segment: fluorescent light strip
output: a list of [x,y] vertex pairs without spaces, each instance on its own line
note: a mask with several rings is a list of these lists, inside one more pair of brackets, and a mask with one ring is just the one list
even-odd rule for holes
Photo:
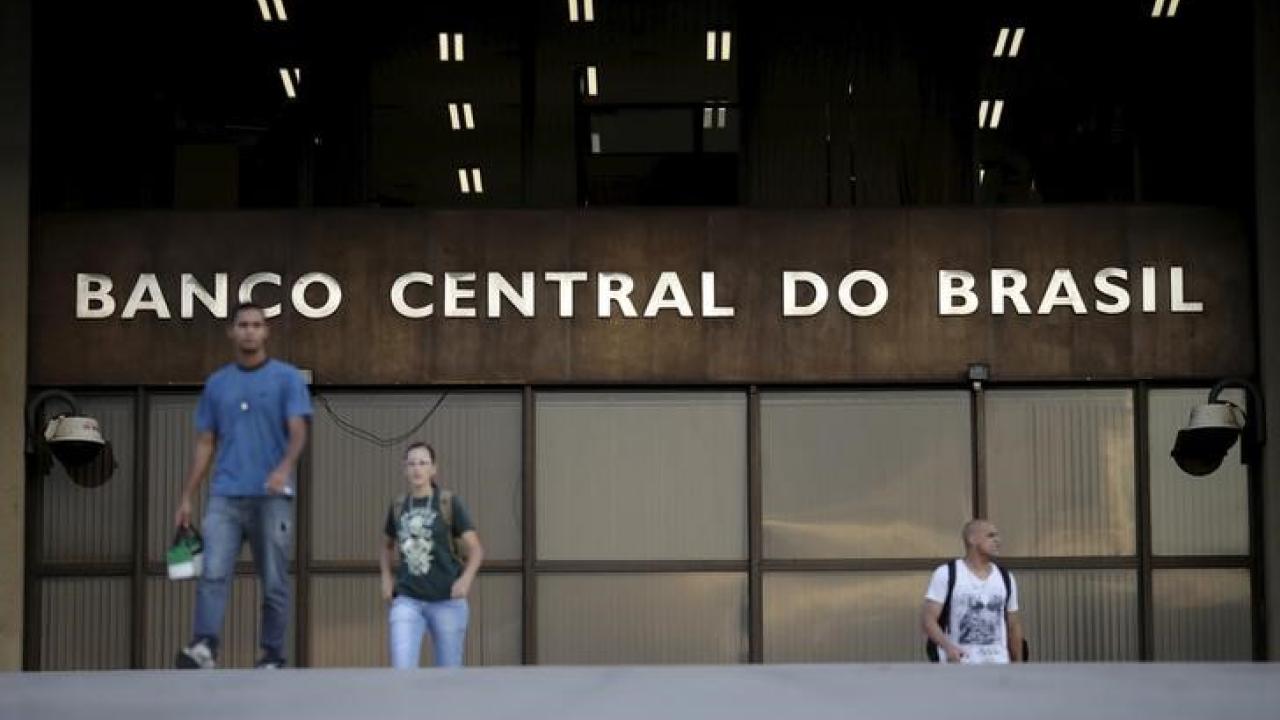
[[579,22],[578,4],[577,6],[578,0],[568,0],[568,6],[569,22],[574,23]]
[[1180,0],[1171,0],[1168,10],[1167,17],[1173,17],[1175,16],[1179,6]]
[[1153,18],[1161,17],[1165,0],[1155,0],[1151,14]]
[[587,66],[587,83],[586,92],[588,96],[594,97],[598,95],[598,85],[597,70],[596,66]]
[[1002,27],[999,32],[993,56],[997,58],[1003,57],[1005,47],[1009,32],[1009,28],[1005,27]]
[[276,10],[277,18],[279,21],[283,22],[288,20],[284,5],[283,0],[274,0],[274,5]]
[[592,154],[601,154],[601,140],[600,133],[596,132],[591,132],[591,150]]
[[[296,98],[296,89],[294,81],[294,75],[290,73],[289,69],[280,67],[279,72],[285,92],[288,98],[292,99]],[[293,73],[297,73],[296,68]]]
[[465,168],[459,168],[457,172],[461,191],[462,194],[471,194],[471,189],[467,172]]
[[997,128],[999,125],[1002,113],[1004,102],[1003,100],[995,100],[991,118],[991,123],[990,127],[993,129]]
[[721,46],[720,49],[720,61],[730,61],[731,31],[724,31],[720,33]]
[[472,168],[473,187],[476,194],[482,194],[484,191],[482,181],[480,168]]
[[457,105],[456,103],[448,103],[448,110],[450,117],[451,128],[456,131],[461,129]]
[[1013,39],[1009,54],[1010,57],[1017,57],[1021,46],[1025,30],[1023,27],[1017,27],[1014,33]]
[[703,113],[703,129],[711,129],[713,126],[713,118],[714,108],[710,106],[705,106]]
[[979,185],[983,184],[985,177],[985,169],[980,167],[978,171],[978,177]]
[[463,110],[464,126],[469,130],[474,129],[475,125],[473,116],[471,103],[463,103]]
[[707,31],[706,36],[706,61],[715,61],[717,56],[716,48],[717,38],[717,33],[714,31]]
[[981,100],[979,108],[979,128],[983,128],[986,127],[986,122],[989,106],[989,101],[985,100]]
[[584,0],[584,20],[587,22],[594,22],[594,0]]
[[272,22],[273,18],[271,14],[271,11],[266,0],[258,0],[258,4],[263,22]]
[[726,127],[727,115],[727,107],[720,107],[718,110],[718,127],[722,129]]
[[462,33],[456,33],[453,35],[454,45],[454,61],[464,61],[464,42]]
[[439,41],[439,59],[442,61],[449,61],[449,39],[448,34],[443,32],[438,35]]

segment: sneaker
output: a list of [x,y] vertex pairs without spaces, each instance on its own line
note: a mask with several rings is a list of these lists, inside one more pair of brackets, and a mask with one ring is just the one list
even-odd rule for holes
[[180,669],[216,669],[216,661],[208,641],[202,638],[183,648],[178,652],[176,660],[176,667]]
[[255,669],[266,669],[270,670],[281,669],[285,667],[286,661],[282,658],[267,656],[263,656],[255,665]]

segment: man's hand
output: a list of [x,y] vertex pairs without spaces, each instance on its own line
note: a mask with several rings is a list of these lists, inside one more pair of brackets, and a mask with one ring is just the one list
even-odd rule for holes
[[967,656],[967,654],[954,644],[949,644],[946,648],[946,655],[948,663],[956,664],[963,663]]
[[468,596],[471,584],[470,580],[465,577],[459,577],[453,584],[451,590],[451,599],[463,599]]
[[272,495],[277,495],[286,494],[288,489],[288,472],[278,468],[271,472],[267,479],[266,486],[267,492]]
[[191,520],[192,510],[190,498],[184,493],[182,496],[174,516],[174,523],[176,528],[187,527],[191,526]]
[[381,578],[381,593],[384,601],[389,602],[393,600],[394,596],[394,579],[388,574],[383,574]]

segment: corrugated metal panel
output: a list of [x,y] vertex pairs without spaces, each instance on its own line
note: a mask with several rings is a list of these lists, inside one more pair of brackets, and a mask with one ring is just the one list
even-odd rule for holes
[[41,599],[41,670],[92,670],[127,669],[130,665],[131,640],[130,581],[126,578],[55,578],[40,581]]
[[[311,666],[316,667],[385,667],[389,665],[388,652],[387,604],[380,599],[378,575],[313,576],[311,627]],[[465,661],[467,665],[511,665],[521,663],[521,581],[518,575],[486,575],[479,576],[469,599],[471,613],[467,637]],[[421,665],[431,665],[430,639],[424,639]]]
[[1248,661],[1252,659],[1251,590],[1248,571],[1243,569],[1195,569],[1191,570],[1158,570],[1153,572],[1154,659],[1158,661]]
[[[313,446],[313,559],[328,561],[375,561],[389,504],[404,491],[403,451],[411,441],[426,440],[438,453],[440,483],[456,492],[471,513],[490,559],[505,560],[521,558],[521,512],[522,430],[521,395],[513,392],[456,392],[449,395],[429,422],[410,439],[391,448],[381,448],[342,432],[317,399]],[[384,437],[399,435],[412,427],[434,406],[439,394],[414,393],[376,394],[323,393],[335,413],[355,426]]]
[[748,644],[747,581],[745,574],[717,573],[663,573],[659,574],[546,574],[538,576],[538,663],[543,664],[651,664],[674,663],[738,663],[747,661]]
[[[146,592],[148,628],[145,660],[147,668],[172,668],[178,649],[190,642],[194,615],[196,582],[190,581],[175,582],[164,578],[147,578]],[[219,667],[242,668],[252,667],[261,654],[258,644],[260,616],[259,580],[253,576],[236,576],[228,601],[219,653]],[[293,621],[297,619],[291,616],[291,623],[286,635],[286,653],[291,663],[295,661]]]
[[98,420],[105,439],[110,442],[118,466],[109,482],[95,488],[85,488],[74,484],[57,462],[44,482],[42,516],[43,525],[41,555],[44,561],[93,562],[127,562],[131,557],[133,525],[134,441],[134,400],[130,397],[89,397],[79,399],[81,412]]
[[[154,395],[149,399],[148,438],[148,474],[149,502],[147,524],[147,559],[152,562],[163,562],[165,551],[172,540],[174,530],[173,519],[191,461],[194,433],[194,412],[198,398],[197,394],[167,395]],[[193,510],[195,518],[202,517],[205,493],[201,492],[195,502]]]
[[764,577],[764,656],[766,662],[862,662],[919,661],[923,659],[923,640],[919,628],[919,615],[930,572],[877,572],[791,573],[767,573]]
[[1027,571],[1015,572],[1020,608],[1033,662],[1070,662],[1077,661],[1122,662],[1138,660],[1137,574],[1128,570],[1081,570]]
[[1132,395],[1127,389],[1061,390],[991,391],[987,397],[987,442],[989,517],[1001,528],[1006,556],[1132,555],[1136,547],[1136,515],[1134,495],[1134,428]]
[[675,393],[631,392],[627,393],[539,393],[537,397],[537,543],[539,559],[741,559],[746,557],[746,402],[743,393],[719,392]]
[[967,392],[762,392],[761,425],[765,557],[778,558],[811,557],[926,557],[950,554],[958,550],[957,532],[972,513],[970,401]]
[[[1179,430],[1184,426],[1193,407],[1206,401],[1209,389],[1154,390],[1150,393],[1149,420],[1152,532],[1153,549],[1156,554],[1169,555],[1218,554],[1249,554],[1247,469],[1240,461],[1240,443],[1233,448],[1217,471],[1205,477],[1193,477],[1180,470],[1173,461],[1170,452]],[[1243,405],[1242,393],[1225,393],[1223,397]]]

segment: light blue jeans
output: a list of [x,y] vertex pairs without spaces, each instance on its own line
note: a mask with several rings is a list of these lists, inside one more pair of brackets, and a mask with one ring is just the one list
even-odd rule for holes
[[266,657],[283,660],[291,597],[288,574],[293,525],[293,500],[288,496],[240,497],[210,496],[201,529],[203,541],[203,575],[198,581],[193,635],[196,640],[207,639],[215,651],[218,644],[236,561],[245,538],[249,541],[261,583],[262,599],[260,644]]
[[466,599],[454,599],[432,602],[399,596],[393,600],[389,613],[391,665],[397,669],[413,669],[418,667],[424,631],[430,631],[435,665],[439,667],[461,667],[463,662],[466,632],[469,619],[469,606]]

